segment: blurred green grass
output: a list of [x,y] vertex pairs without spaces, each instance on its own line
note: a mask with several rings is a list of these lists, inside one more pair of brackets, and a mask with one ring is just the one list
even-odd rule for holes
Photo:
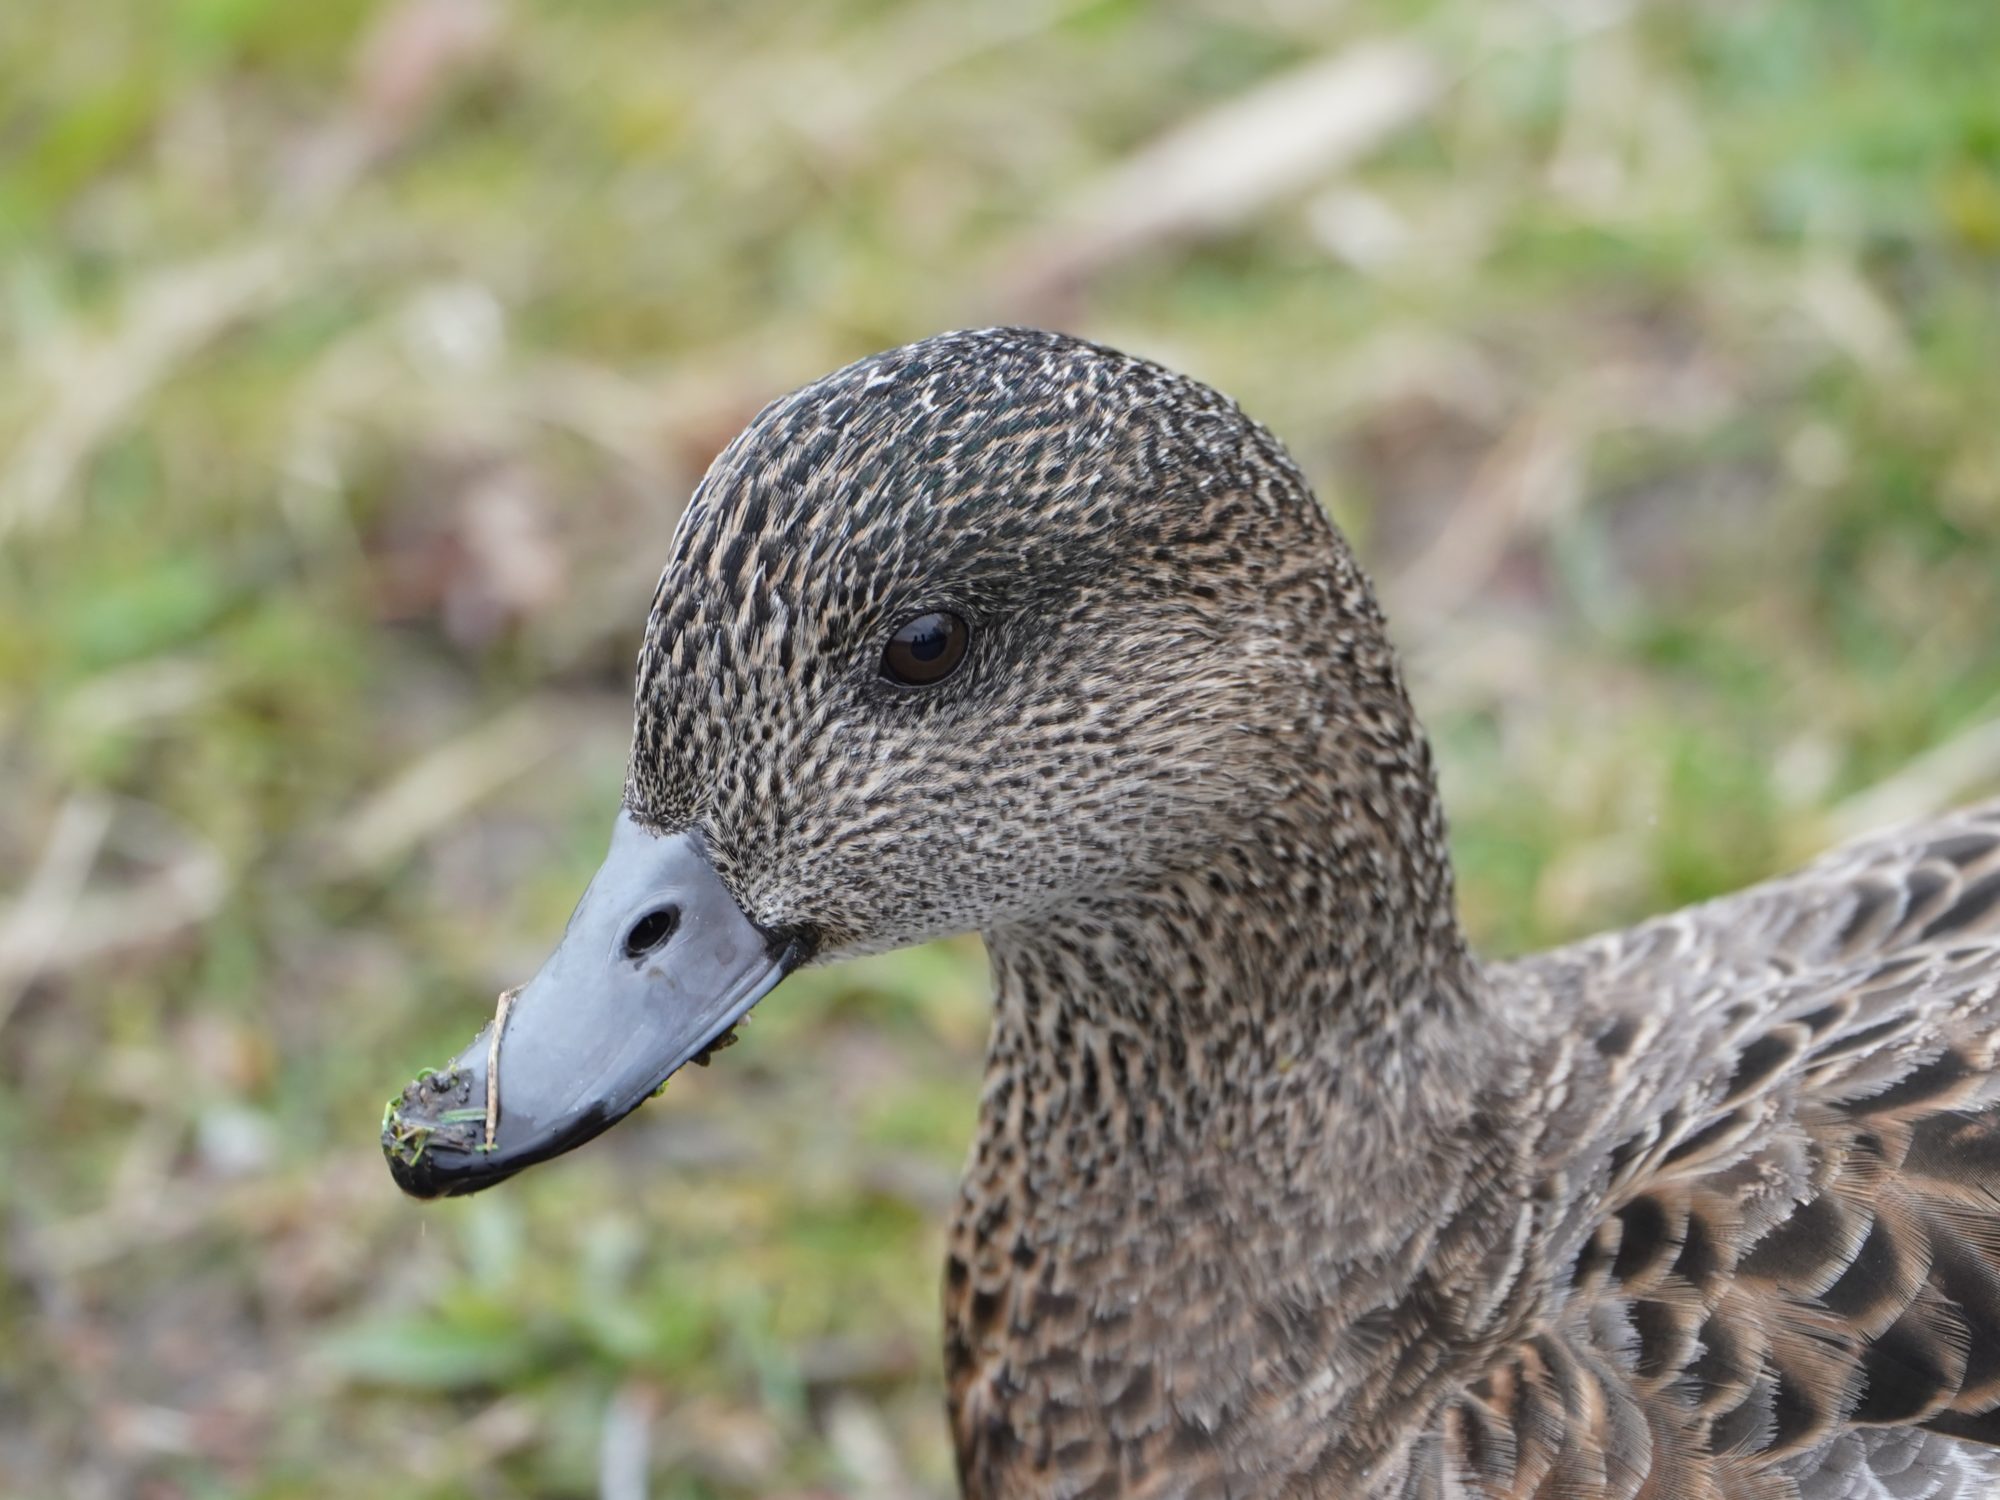
[[[1581,0],[839,5],[97,0],[0,8],[0,1352],[0,1492],[88,1496],[575,1495],[648,1469],[660,1496],[941,1495],[949,1487],[934,1345],[939,1227],[972,1114],[984,1020],[981,960],[969,941],[794,982],[735,1049],[592,1150],[475,1202],[421,1208],[396,1198],[372,1142],[382,1094],[459,1043],[544,950],[594,862],[619,790],[636,632],[679,505],[710,455],[763,400],[854,356],[945,327],[1000,320],[1050,322],[1168,359],[1229,390],[1288,439],[1380,579],[1446,768],[1468,922],[1487,946],[1512,952],[1734,887],[1862,826],[2000,786],[2000,93],[2000,13],[1974,0],[1644,4]],[[1376,129],[1243,193],[1312,123],[1283,80],[1332,57],[1350,85],[1417,78]],[[1190,138],[1230,147],[1205,167],[1167,149]]]

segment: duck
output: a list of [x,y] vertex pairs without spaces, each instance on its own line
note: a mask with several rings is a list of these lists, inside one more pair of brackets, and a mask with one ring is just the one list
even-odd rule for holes
[[685,507],[642,635],[630,763],[607,854],[550,959],[460,1056],[392,1098],[382,1138],[397,1183],[422,1198],[479,1191],[593,1138],[731,1039],[753,1006],[797,968],[977,932],[990,959],[994,1011],[975,1134],[952,1216],[943,1278],[944,1368],[960,1482],[971,1498],[1552,1497],[1568,1500],[1973,1500],[2000,1484],[2000,801],[1880,833],[1754,888],[1551,951],[1506,959],[1475,954],[1460,924],[1436,771],[1369,581],[1282,444],[1223,394],[1155,363],[1059,333],[1001,327],[944,334],[864,359],[769,404],[716,459]]

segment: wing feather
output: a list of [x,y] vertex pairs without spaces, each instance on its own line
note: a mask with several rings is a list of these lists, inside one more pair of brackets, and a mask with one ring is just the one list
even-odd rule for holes
[[1568,1271],[1534,1327],[1453,1400],[1438,1426],[1444,1466],[1479,1494],[1541,1500],[1644,1496],[1690,1500],[1939,1500],[1990,1493],[2000,1466],[2000,803],[1838,853],[1799,876],[1524,965],[1514,976],[1574,1011],[1597,1043],[1565,1058],[1566,1100],[1546,1112],[1543,1148],[1551,1183],[1594,1183],[1586,1208],[1552,1235]]

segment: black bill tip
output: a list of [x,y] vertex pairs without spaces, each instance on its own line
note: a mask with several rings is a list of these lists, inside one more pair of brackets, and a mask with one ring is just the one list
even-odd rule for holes
[[[526,1168],[575,1148],[616,1123],[616,1117],[600,1110],[581,1110],[564,1129],[551,1132],[515,1131],[512,1140],[496,1131],[494,1141],[487,1141],[484,1071],[454,1066],[441,1071],[427,1070],[387,1104],[380,1143],[395,1183],[406,1194],[423,1200],[466,1195],[494,1186]],[[485,1031],[475,1045],[484,1046]]]

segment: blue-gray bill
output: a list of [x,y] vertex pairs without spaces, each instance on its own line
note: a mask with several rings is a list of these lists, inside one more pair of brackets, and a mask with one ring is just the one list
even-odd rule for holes
[[607,855],[549,960],[449,1066],[408,1084],[384,1116],[382,1144],[395,1180],[407,1193],[424,1198],[472,1193],[586,1142],[638,1107],[683,1065],[727,1043],[737,1022],[804,957],[804,944],[765,932],[744,915],[691,834],[657,835],[620,812]]

